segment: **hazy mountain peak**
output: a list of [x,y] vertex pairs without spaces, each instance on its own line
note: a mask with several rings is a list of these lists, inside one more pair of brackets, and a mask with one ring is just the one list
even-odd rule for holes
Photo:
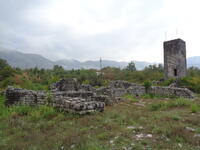
[[[3,59],[7,60],[7,61],[10,65],[14,67],[25,68],[33,68],[35,67],[48,69],[53,68],[54,65],[58,65],[62,66],[66,69],[68,70],[73,69],[79,69],[83,68],[88,69],[94,68],[92,69],[98,69],[100,68],[100,64],[99,60],[77,61],[79,60],[71,59],[64,59],[56,61],[54,61],[54,62],[38,54],[23,53],[16,51],[3,48],[0,48],[0,58]],[[127,66],[129,62],[121,61],[106,60],[102,60],[102,66],[105,67],[109,67],[107,66],[114,67],[123,68]],[[194,66],[196,67],[200,67],[200,56],[196,56],[192,57],[189,57],[187,60],[188,67]],[[147,66],[149,65],[156,64],[143,61],[134,61],[135,64],[137,69],[139,70],[143,69]]]

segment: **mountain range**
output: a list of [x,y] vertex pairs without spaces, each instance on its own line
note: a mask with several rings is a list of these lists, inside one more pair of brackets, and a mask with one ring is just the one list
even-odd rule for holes
[[[0,49],[0,58],[5,60],[13,67],[18,67],[24,69],[37,67],[40,68],[49,69],[53,68],[54,65],[59,65],[63,67],[63,68],[67,70],[75,69],[79,69],[83,68],[88,69],[94,68],[92,69],[99,69],[100,67],[100,62],[99,60],[95,61],[91,60],[85,61],[80,61],[72,59],[68,60],[64,60],[52,61],[40,55],[36,54],[24,53],[16,51],[4,49]],[[129,62],[121,61],[106,60],[102,60],[102,67],[114,67],[123,68],[127,66]],[[194,56],[196,57],[191,57],[187,58],[187,63],[188,67],[194,66],[195,67],[199,67],[200,69],[200,56]],[[144,69],[145,67],[149,65],[155,64],[157,63],[153,63],[142,61],[134,61],[135,64],[137,69],[140,70]]]

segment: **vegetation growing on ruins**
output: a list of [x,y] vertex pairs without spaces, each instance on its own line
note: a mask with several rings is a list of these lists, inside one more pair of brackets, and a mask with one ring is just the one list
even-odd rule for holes
[[[14,106],[6,107],[4,103],[5,99],[2,92],[0,92],[0,149],[8,149],[19,150],[23,149],[30,150],[41,150],[45,149],[54,150],[100,150],[104,149],[108,150],[129,149],[153,149],[196,150],[200,148],[200,129],[199,125],[200,105],[199,97],[192,101],[187,99],[172,97],[166,98],[146,93],[139,98],[131,95],[124,95],[123,98],[127,100],[122,103],[106,107],[104,112],[100,113],[94,113],[82,116],[63,112],[47,105],[30,107],[25,105],[19,106]],[[163,78],[163,69],[161,65],[158,66],[152,65],[141,71],[106,67],[99,71],[94,69],[84,70],[86,69],[65,71],[61,66],[56,66],[51,70],[39,69],[37,68],[22,70],[18,68],[12,68],[4,61],[0,61],[0,88],[3,90],[6,86],[11,85],[28,89],[39,90],[48,90],[50,85],[61,78],[77,78],[82,84],[90,84],[97,87],[106,85],[113,80],[124,80],[144,85],[148,88],[152,85],[168,85],[172,83],[173,79],[163,82],[156,82]],[[189,68],[187,77],[182,79],[179,83],[182,86],[187,87],[200,94],[199,80],[200,76],[200,70],[196,68]],[[52,96],[48,93],[47,102],[51,101]]]
[[[149,84],[153,85],[155,84],[165,86],[167,86],[175,80],[171,79],[163,82],[154,82],[159,81],[163,79],[163,67],[161,64],[157,66],[155,65],[151,65],[147,67],[143,70],[135,70],[133,61],[124,69],[108,67],[102,69],[101,71],[93,69],[68,70],[64,70],[61,66],[55,65],[53,69],[41,69],[35,68],[22,70],[18,68],[13,68],[8,65],[6,61],[0,59],[0,89],[5,89],[8,85],[12,85],[18,87],[35,90],[48,90],[49,86],[53,83],[57,81],[61,78],[77,78],[80,83],[85,84],[90,84],[95,87],[98,87],[108,85],[109,82],[113,80],[123,80],[131,82],[145,85]],[[179,81],[180,86],[186,87],[197,93],[200,93],[200,69],[192,67],[188,69],[188,76]]]

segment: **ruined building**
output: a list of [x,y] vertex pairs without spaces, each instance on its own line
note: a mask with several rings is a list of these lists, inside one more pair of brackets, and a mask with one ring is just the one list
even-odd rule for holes
[[183,77],[186,76],[186,42],[181,39],[174,39],[176,40],[172,40],[164,42],[164,69],[165,79],[172,78],[174,78],[178,79]]

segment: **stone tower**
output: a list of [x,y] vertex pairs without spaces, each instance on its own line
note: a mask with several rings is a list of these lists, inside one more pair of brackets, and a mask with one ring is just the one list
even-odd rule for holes
[[164,69],[165,79],[172,78],[181,78],[185,76],[186,76],[186,68],[187,70],[186,63],[186,45],[185,41],[184,41],[180,39],[174,39],[176,40],[172,40],[164,42]]

